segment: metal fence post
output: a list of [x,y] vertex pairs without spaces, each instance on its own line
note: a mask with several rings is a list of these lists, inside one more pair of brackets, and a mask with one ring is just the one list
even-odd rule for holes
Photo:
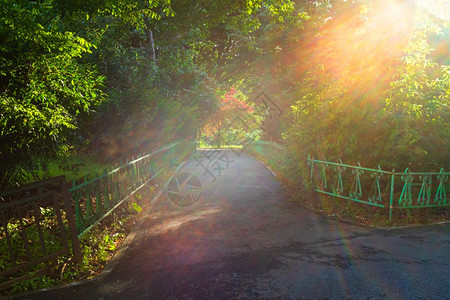
[[75,216],[73,210],[72,211],[71,199],[66,181],[65,176],[61,180],[61,189],[63,197],[64,206],[66,211],[66,216],[68,223],[71,239],[72,244],[74,261],[79,263],[82,259],[81,248],[75,223]]
[[395,171],[393,168],[391,178],[390,200],[389,207],[389,222],[393,221],[392,220],[393,201],[394,194],[395,176]]

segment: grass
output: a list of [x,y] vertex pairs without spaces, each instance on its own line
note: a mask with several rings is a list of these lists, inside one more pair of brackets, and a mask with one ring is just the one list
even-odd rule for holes
[[95,157],[91,156],[76,155],[70,157],[64,158],[60,160],[49,163],[47,171],[39,170],[40,177],[48,176],[49,177],[53,177],[61,175],[65,175],[67,180],[70,181],[85,177],[91,178],[103,173],[107,170],[111,169],[115,165],[109,164],[101,163],[99,159]]
[[67,181],[70,182],[74,180],[78,180],[85,177],[92,178],[105,172],[105,170],[110,170],[115,166],[114,164],[102,163],[100,159],[94,156],[82,155],[73,155],[71,156],[58,158],[44,164],[41,162],[35,162],[32,170],[19,169],[9,185],[4,188],[8,189],[20,187],[20,186],[49,178],[65,175]]

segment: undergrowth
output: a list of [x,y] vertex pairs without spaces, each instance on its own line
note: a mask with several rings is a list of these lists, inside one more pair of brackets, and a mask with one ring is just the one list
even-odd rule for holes
[[[136,194],[132,200],[121,206],[109,216],[82,237],[80,239],[82,255],[82,260],[78,263],[74,263],[70,256],[66,255],[58,257],[56,264],[53,264],[50,274],[30,279],[17,283],[7,290],[3,292],[5,296],[32,291],[37,289],[48,288],[54,286],[91,278],[99,274],[130,231],[142,210],[142,206],[147,205],[149,198],[156,192],[156,187],[152,186],[144,196],[141,194]],[[42,268],[42,264],[33,269]]]

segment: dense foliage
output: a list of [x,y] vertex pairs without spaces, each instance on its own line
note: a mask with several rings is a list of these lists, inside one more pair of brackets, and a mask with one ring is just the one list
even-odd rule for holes
[[[310,65],[297,83],[297,87],[292,95],[296,99],[292,107],[291,126],[285,134],[286,140],[300,158],[310,155],[323,159],[336,160],[340,159],[352,163],[359,161],[365,165],[373,167],[381,165],[385,168],[394,168],[403,170],[408,167],[418,170],[438,170],[450,163],[450,110],[449,66],[436,62],[429,41],[431,36],[439,36],[448,25],[404,1],[391,2],[390,6],[363,5],[364,1],[355,2],[331,20],[332,24],[318,27],[316,31],[320,38],[311,48],[315,53]],[[448,36],[441,36],[440,41],[447,45],[446,53],[448,57]],[[385,14],[390,7],[391,14]]]
[[[110,162],[153,149],[155,145],[181,138],[195,138],[205,128],[211,132],[213,116],[225,112],[220,100],[231,87],[248,103],[253,103],[262,91],[277,103],[280,114],[266,119],[262,138],[282,141],[281,135],[302,162],[308,154],[316,157],[396,168],[437,168],[448,165],[450,149],[449,140],[449,55],[448,18],[439,13],[440,0],[421,7],[412,1],[324,0],[293,1],[289,0],[221,1],[192,0],[182,1],[156,0],[100,0],[91,2],[44,0],[40,1],[0,0],[0,188],[19,184],[36,168],[45,168],[48,159],[81,151]],[[235,139],[248,137],[244,128],[227,130],[232,116],[227,116],[216,130]],[[261,119],[268,115],[256,109],[252,116]]]
[[80,56],[91,51],[93,45],[70,31],[61,30],[58,17],[53,15],[48,3],[39,4],[27,1],[2,1],[0,19],[0,90],[0,159],[1,163],[0,176],[0,188],[7,178],[15,178],[22,169],[36,169],[36,160],[43,158],[50,158],[67,148],[69,142],[75,142],[78,138],[75,132],[88,113],[92,111],[104,97],[101,88],[103,78],[97,74],[94,67],[79,62]]
[[261,128],[262,122],[262,112],[257,112],[256,107],[248,103],[242,93],[238,93],[233,87],[219,99],[219,108],[208,118],[198,134],[198,138],[200,145],[220,147],[234,145],[244,145],[259,138],[262,132]]

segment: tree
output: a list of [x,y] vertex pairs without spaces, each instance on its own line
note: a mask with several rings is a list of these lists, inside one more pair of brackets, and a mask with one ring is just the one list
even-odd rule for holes
[[2,0],[0,20],[0,36],[1,42],[0,59],[0,159],[2,166],[0,173],[0,187],[12,185],[19,175],[34,169],[36,165],[66,150],[80,140],[77,131],[79,123],[83,121],[103,99],[101,88],[103,78],[97,75],[95,70],[92,66],[80,64],[78,59],[92,50],[93,45],[72,32],[59,30],[60,21],[55,12],[52,1],[33,2],[25,1],[10,1]]
[[240,144],[249,139],[254,140],[261,132],[260,126],[261,124],[261,117],[255,113],[253,106],[248,104],[245,100],[242,94],[238,93],[233,87],[220,98],[218,108],[205,123],[199,135],[201,140],[207,144],[216,144],[219,148],[225,145],[233,145]]
[[[135,151],[141,151],[149,141],[178,138],[195,135],[196,128],[200,127],[213,111],[217,103],[216,90],[228,88],[230,76],[223,69],[223,63],[217,57],[233,57],[244,56],[244,49],[254,43],[251,37],[245,38],[256,28],[251,20],[263,15],[265,16],[264,24],[275,26],[282,23],[275,17],[278,15],[293,14],[288,6],[282,8],[281,2],[260,1],[254,2],[237,1],[225,2],[195,1],[171,2],[170,12],[164,12],[164,6],[152,7],[155,17],[143,23],[141,17],[146,13],[128,15],[124,12],[133,10],[121,9],[121,16],[111,12],[112,17],[98,17],[98,23],[107,23],[108,27],[98,45],[98,50],[93,52],[93,60],[106,79],[105,84],[111,96],[100,109],[98,124],[109,124],[106,128],[102,125],[94,127],[99,129],[94,139],[101,142],[93,144],[95,149],[108,149],[107,154],[115,159],[123,153],[129,154]],[[147,25],[152,31],[157,69],[151,67],[152,58],[147,55],[148,36],[145,31]],[[224,41],[216,36],[218,32],[225,35],[225,39],[232,44],[241,38],[242,49],[236,52],[234,47],[226,47],[221,45]],[[245,76],[245,72],[232,78],[235,83]],[[256,55],[248,55],[246,59],[252,59]],[[232,60],[227,58],[227,65],[231,65]],[[243,62],[235,59],[236,66]],[[141,7],[139,3],[132,7]],[[264,42],[261,37],[260,44]]]
[[428,41],[430,35],[442,33],[442,28],[435,22],[431,16],[419,10],[416,16],[416,27],[410,38],[409,43],[396,74],[395,79],[387,93],[385,108],[380,114],[383,131],[386,140],[383,155],[385,161],[395,162],[395,166],[404,168],[411,164],[415,167],[438,169],[447,166],[450,161],[450,104],[450,66],[437,64],[432,57],[433,51]]
[[403,169],[412,165],[417,169],[429,170],[441,168],[448,164],[448,111],[448,67],[434,62],[427,38],[432,31],[436,32],[438,25],[418,8],[411,8],[406,1],[390,1],[388,7],[384,1],[375,2],[372,6],[362,1],[347,3],[348,7],[331,16],[328,25],[320,26],[316,34],[318,38],[304,50],[310,62],[301,68],[300,82],[292,92],[291,97],[295,99],[289,121],[291,125],[284,136],[300,159],[310,155],[321,159],[334,160],[342,159],[348,163],[360,162],[370,166],[382,165],[390,168]]

